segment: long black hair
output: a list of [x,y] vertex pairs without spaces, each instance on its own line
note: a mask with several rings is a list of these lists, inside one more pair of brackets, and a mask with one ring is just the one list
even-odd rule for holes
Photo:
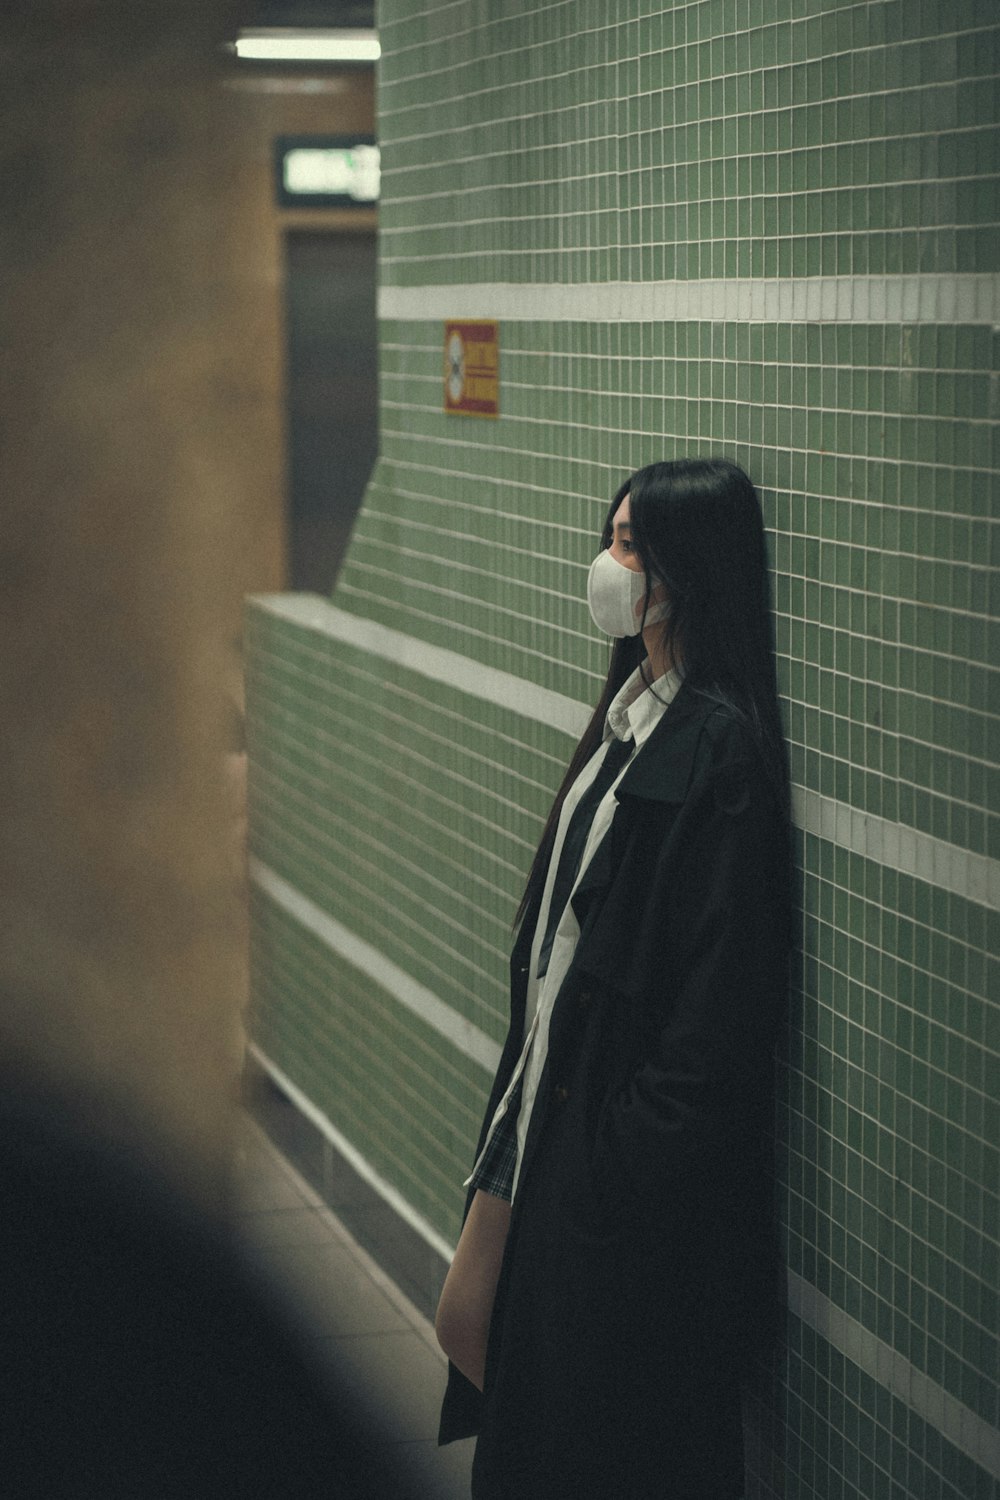
[[[778,701],[767,550],[760,504],[754,485],[741,468],[723,459],[685,459],[657,463],[641,469],[622,484],[611,501],[600,537],[604,549],[612,543],[614,516],[628,494],[632,543],[646,574],[647,598],[658,581],[666,586],[668,613],[662,627],[666,646],[687,690],[723,705],[745,725],[758,748],[781,808],[788,812],[787,757]],[[516,919],[520,920],[546,868],[562,804],[571,785],[601,743],[606,716],[614,697],[646,655],[641,633],[615,642],[604,688],[557,793],[531,867]]]

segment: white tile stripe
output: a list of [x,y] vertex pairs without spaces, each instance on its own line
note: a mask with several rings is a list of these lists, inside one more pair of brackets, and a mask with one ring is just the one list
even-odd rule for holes
[[459,318],[491,318],[513,321],[591,321],[600,322],[689,321],[989,324],[1000,324],[1000,275],[989,273],[916,273],[904,275],[692,280],[685,281],[548,284],[493,283],[410,287],[382,286],[378,298],[378,316],[384,320],[419,321]]
[[937,1430],[947,1441],[995,1478],[1000,1478],[1000,1432],[936,1383],[899,1353],[832,1302],[815,1287],[790,1270],[788,1274],[788,1301],[790,1310],[870,1376]]
[[441,1035],[465,1056],[489,1072],[495,1072],[502,1051],[499,1044],[371,945],[344,926],[261,861],[250,859],[250,877],[254,884],[300,925]]
[[292,623],[360,649],[460,691],[578,737],[588,721],[590,710],[569,696],[527,682],[513,674],[485,666],[446,648],[439,648],[336,607],[318,595],[305,594],[254,595],[249,603]]
[[[252,605],[329,638],[336,639],[481,699],[553,726],[577,738],[588,720],[590,709],[568,696],[525,682],[513,674],[486,667],[449,649],[430,646],[405,634],[344,611],[313,594],[254,596]],[[793,804],[796,822],[803,830],[976,903],[1000,908],[1000,861],[977,854],[907,826],[857,809],[811,790],[794,787]]]
[[994,909],[1000,907],[1000,861],[969,851],[899,823],[854,808],[849,805],[797,785],[793,790],[794,821],[804,831],[825,839],[898,871],[937,886],[968,900]]
[[454,1248],[414,1209],[400,1192],[383,1178],[332,1122],[255,1043],[248,1044],[249,1052],[299,1110],[335,1148],[364,1181],[368,1183],[399,1216],[422,1236],[429,1245],[449,1264],[454,1254]]

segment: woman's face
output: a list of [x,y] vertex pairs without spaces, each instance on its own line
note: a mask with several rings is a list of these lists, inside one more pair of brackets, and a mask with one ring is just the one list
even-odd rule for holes
[[631,571],[639,572],[643,571],[643,565],[632,543],[629,504],[629,495],[626,493],[613,517],[613,529],[611,545],[608,549],[615,560]]
[[[647,609],[651,614],[642,633],[648,654],[656,656],[660,671],[674,664],[669,652],[664,655],[664,631],[660,625],[666,614],[667,589],[663,581],[657,581],[648,598],[643,598],[637,607],[640,614]],[[629,501],[630,497],[626,493],[612,519],[612,539],[608,551],[617,562],[632,572],[645,572],[644,565],[632,540]]]

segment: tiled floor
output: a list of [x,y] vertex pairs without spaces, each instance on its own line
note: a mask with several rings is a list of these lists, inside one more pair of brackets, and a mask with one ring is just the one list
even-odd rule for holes
[[429,1323],[361,1248],[253,1121],[247,1119],[239,1166],[238,1228],[251,1250],[262,1259],[293,1302],[297,1317],[339,1374],[366,1391],[369,1404],[404,1457],[408,1473],[416,1475],[424,1500],[468,1500],[473,1441],[437,1448],[437,1422],[447,1367]]

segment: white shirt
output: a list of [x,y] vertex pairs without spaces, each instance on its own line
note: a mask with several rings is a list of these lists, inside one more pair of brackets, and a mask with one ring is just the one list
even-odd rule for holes
[[[483,1149],[506,1114],[519,1082],[524,1078],[517,1122],[517,1165],[513,1182],[516,1189],[531,1113],[547,1055],[549,1027],[554,1002],[574,956],[580,931],[570,899],[598,846],[610,828],[618,804],[615,795],[619,783],[666,710],[680,686],[680,676],[671,670],[648,686],[638,667],[610,704],[601,746],[582,770],[566,796],[561,809],[533,939],[530,958],[523,1049],[505,1093],[496,1110]],[[575,808],[596,777],[612,736],[635,743],[631,754],[596,809],[573,886],[554,934],[546,973],[540,981],[537,976],[540,950],[548,924],[552,894],[564,841]]]

